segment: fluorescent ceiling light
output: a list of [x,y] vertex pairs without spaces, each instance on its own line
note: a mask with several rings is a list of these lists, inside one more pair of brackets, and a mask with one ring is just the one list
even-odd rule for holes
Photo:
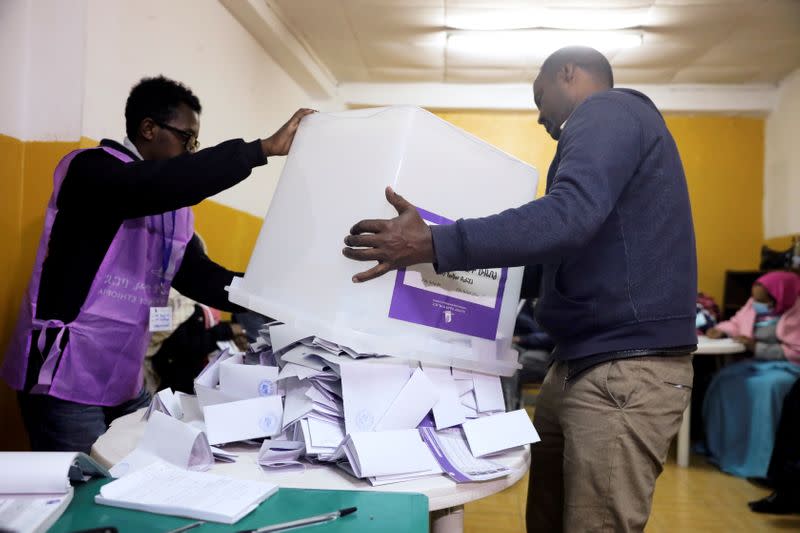
[[579,45],[592,47],[602,52],[639,46],[642,42],[641,32],[619,31],[603,31],[537,30],[517,30],[515,31],[462,31],[449,33],[447,42],[448,50],[485,55],[546,55],[562,47]]
[[539,28],[581,30],[614,30],[640,27],[646,23],[650,7],[632,8],[581,9],[573,8],[484,9],[469,9],[453,10],[448,12],[445,23],[448,28],[467,30],[510,30]]

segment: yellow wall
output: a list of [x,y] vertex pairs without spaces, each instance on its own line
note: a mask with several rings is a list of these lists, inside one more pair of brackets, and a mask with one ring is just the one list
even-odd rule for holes
[[[0,134],[0,229],[4,246],[0,258],[0,350],[4,351],[13,328],[18,308],[33,264],[44,217],[44,211],[52,186],[52,171],[59,159],[65,154],[79,146],[79,142],[23,142]],[[4,422],[4,431],[0,433],[0,449],[22,449],[27,447],[27,442],[17,408],[14,392],[0,381],[0,417]]]

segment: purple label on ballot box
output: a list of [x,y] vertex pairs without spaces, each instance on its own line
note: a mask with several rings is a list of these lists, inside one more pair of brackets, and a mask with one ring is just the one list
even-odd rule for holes
[[[496,338],[503,293],[508,273],[508,268],[480,269],[437,274],[429,263],[398,270],[389,311],[389,317],[427,326],[491,340]],[[437,225],[454,223],[452,221],[417,207],[418,212],[424,220]]]

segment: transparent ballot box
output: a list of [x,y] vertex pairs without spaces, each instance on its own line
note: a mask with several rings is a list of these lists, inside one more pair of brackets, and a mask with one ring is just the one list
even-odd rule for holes
[[384,189],[389,184],[415,206],[430,224],[448,224],[458,219],[486,216],[533,200],[539,173],[532,167],[419,108],[402,106],[315,114],[305,118],[297,132],[244,277],[234,279],[228,293],[231,301],[286,323],[295,329],[351,348],[361,353],[374,353],[508,376],[518,367],[511,345],[523,268],[501,268],[436,274],[431,265],[418,265],[357,285],[350,280],[354,274],[370,267],[373,263],[352,261],[342,256],[343,238],[357,220],[396,217],[396,210],[385,200]]

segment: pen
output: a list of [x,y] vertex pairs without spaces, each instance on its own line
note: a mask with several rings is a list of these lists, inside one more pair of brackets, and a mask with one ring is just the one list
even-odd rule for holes
[[203,521],[197,521],[168,531],[165,533],[180,533],[200,526],[206,523]]
[[237,533],[266,533],[286,530],[313,524],[328,522],[355,512],[358,509],[355,507],[349,507],[333,512],[292,521],[267,526],[255,529],[243,530],[238,531]]

